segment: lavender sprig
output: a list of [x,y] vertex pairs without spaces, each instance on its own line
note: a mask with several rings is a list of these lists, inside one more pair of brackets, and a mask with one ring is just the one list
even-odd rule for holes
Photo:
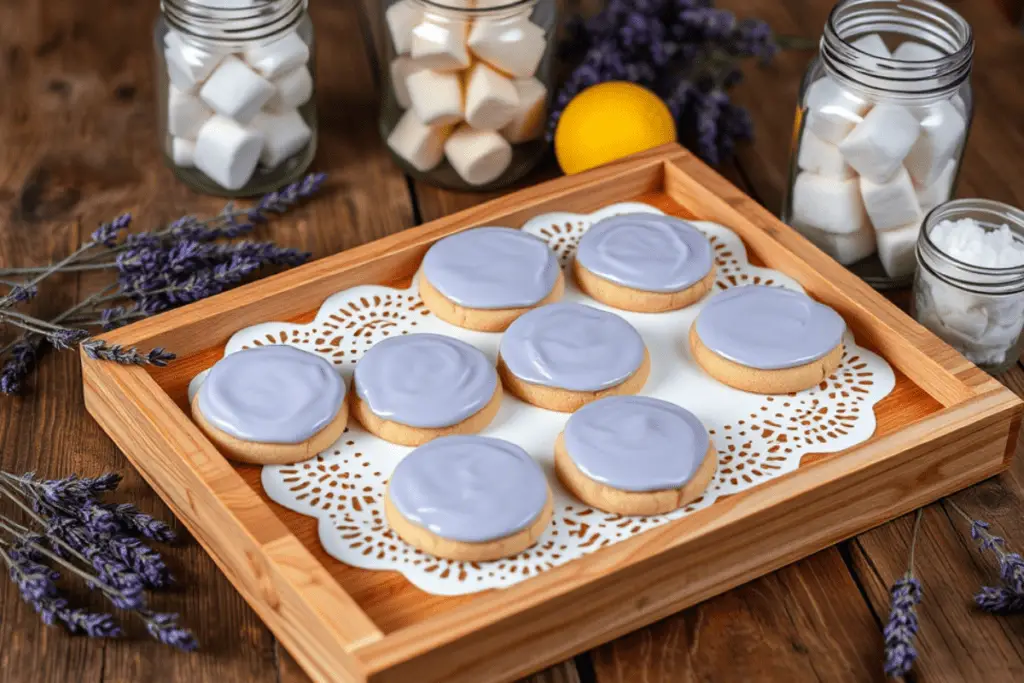
[[192,633],[188,629],[181,627],[178,621],[180,615],[167,613],[154,613],[150,611],[139,611],[138,614],[144,619],[149,634],[160,642],[171,646],[183,651],[195,651],[198,647],[198,643]]
[[917,511],[913,527],[907,570],[890,588],[891,604],[889,619],[883,631],[885,642],[885,673],[891,677],[903,676],[911,670],[918,653],[913,643],[919,629],[916,608],[922,599],[923,593],[921,584],[914,574],[914,558],[923,512],[923,507]]
[[175,354],[171,353],[160,347],[155,348],[144,354],[140,352],[134,347],[126,349],[119,345],[109,345],[101,340],[89,340],[82,345],[89,357],[94,359],[114,362],[124,365],[151,365],[157,367],[163,367],[176,358]]
[[1004,539],[991,533],[989,523],[974,519],[951,499],[947,499],[951,507],[970,524],[970,537],[978,543],[979,552],[991,552],[997,558],[1002,586],[983,586],[975,596],[975,603],[985,611],[1001,614],[1024,612],[1024,559],[1018,553],[1010,552],[1006,549]]

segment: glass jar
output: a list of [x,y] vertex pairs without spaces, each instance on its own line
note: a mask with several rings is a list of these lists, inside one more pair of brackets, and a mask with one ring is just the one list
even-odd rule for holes
[[488,190],[510,185],[531,170],[545,154],[544,132],[553,84],[553,46],[557,12],[555,0],[384,0],[381,4],[388,35],[382,65],[383,98],[379,129],[397,163],[412,176],[438,186],[454,189]]
[[936,0],[843,0],[832,10],[821,39],[819,53],[806,72],[799,97],[790,162],[789,181],[781,218],[877,289],[910,285],[915,266],[914,248],[925,214],[952,196],[972,118],[973,104],[969,82],[974,46],[971,28],[961,16]]
[[313,29],[304,0],[163,0],[154,31],[159,131],[167,164],[181,181],[202,193],[225,196],[248,196],[266,193],[294,181],[305,172],[313,158],[316,146],[317,120],[314,98]]
[[[994,374],[1002,373],[1017,362],[1021,353],[1024,318],[1024,211],[999,202],[981,199],[964,199],[948,202],[933,210],[926,219],[916,246],[917,271],[914,281],[912,312],[916,319],[978,366]],[[947,221],[959,221],[970,218],[987,232],[1000,231],[1002,235],[990,235],[994,242],[982,248],[975,239],[968,239],[970,226],[945,224],[941,238],[935,229]],[[984,252],[1003,267],[984,267],[976,265]],[[951,235],[957,235],[956,241],[951,243]]]

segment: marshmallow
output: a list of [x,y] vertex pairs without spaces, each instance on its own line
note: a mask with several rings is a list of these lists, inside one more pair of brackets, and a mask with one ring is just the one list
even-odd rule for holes
[[869,227],[865,226],[853,233],[845,234],[828,233],[806,225],[795,225],[798,231],[816,246],[843,265],[849,265],[869,256],[875,252],[876,246],[875,232]]
[[854,128],[860,122],[871,107],[871,103],[864,99],[845,90],[829,78],[821,78],[809,87],[806,98],[808,108],[805,127],[823,140],[835,144],[840,143]]
[[898,60],[914,62],[917,61],[929,61],[945,57],[945,53],[930,45],[913,41],[905,41],[898,46],[892,53],[892,58]]
[[219,114],[236,120],[243,125],[249,122],[256,114],[275,94],[274,85],[250,69],[245,63],[233,56],[229,56],[222,61],[202,87],[199,94],[203,101]]
[[877,57],[890,58],[892,54],[883,40],[878,34],[868,34],[858,38],[850,43],[854,47],[866,53]]
[[194,140],[203,124],[213,115],[213,111],[206,106],[203,102],[194,96],[180,90],[173,85],[169,86],[167,124],[168,131],[172,136]]
[[477,56],[499,70],[516,78],[528,78],[534,75],[547,48],[547,42],[544,29],[523,17],[512,19],[494,19],[482,18],[475,21],[468,37],[469,49]]
[[906,169],[901,167],[891,179],[883,183],[877,183],[865,177],[860,178],[860,189],[866,211],[875,230],[890,230],[909,224],[920,224],[923,217],[914,186]]
[[413,111],[423,124],[430,126],[454,124],[462,120],[464,113],[464,99],[462,89],[462,83],[458,74],[424,69],[414,73],[407,78],[406,82]]
[[966,133],[966,122],[953,104],[945,99],[926,108],[926,112],[920,122],[920,134],[904,161],[906,167],[914,181],[921,186],[926,186],[936,181],[956,152]]
[[395,96],[396,101],[402,109],[408,109],[411,105],[411,101],[407,83],[407,78],[414,73],[424,68],[415,60],[407,56],[399,56],[391,62],[391,83]]
[[496,130],[508,124],[517,113],[519,102],[518,91],[513,81],[498,73],[482,62],[478,62],[467,74],[465,82],[465,119],[470,126],[483,130]]
[[263,138],[257,131],[244,127],[237,122],[224,116],[216,115],[206,122],[199,132],[194,151],[194,162],[196,167],[219,185],[229,190],[238,190],[248,182],[258,162],[263,144]]
[[519,103],[515,114],[510,122],[501,130],[501,134],[512,144],[518,144],[540,138],[544,131],[546,119],[547,90],[541,82],[535,78],[515,80]]
[[411,49],[413,32],[414,27],[423,20],[423,12],[415,0],[400,0],[389,7],[385,13],[385,20],[389,30],[396,55],[409,54]]
[[312,137],[311,130],[297,110],[293,109],[283,113],[260,113],[254,118],[250,126],[263,136],[264,142],[259,161],[264,167],[275,168],[304,148]]
[[185,42],[177,32],[171,31],[165,35],[165,56],[166,66],[171,83],[181,91],[189,93],[194,92],[205,79],[209,76],[225,56]]
[[410,55],[426,68],[438,71],[455,71],[468,68],[471,63],[466,40],[467,24],[460,21],[437,22],[427,19],[413,29]]
[[838,146],[847,162],[860,174],[876,182],[884,182],[895,174],[917,139],[920,128],[919,122],[905,107],[889,104],[877,104]]
[[809,172],[836,179],[847,179],[854,175],[853,169],[846,162],[837,146],[823,140],[809,130],[805,130],[800,141],[797,164],[800,169]]
[[916,245],[921,225],[919,221],[889,230],[877,231],[876,238],[879,258],[887,275],[892,278],[904,277],[913,273],[916,268]]
[[512,149],[508,142],[496,132],[477,130],[467,126],[461,126],[449,137],[444,146],[445,155],[449,162],[463,180],[471,185],[483,185],[497,179],[511,165]]
[[268,110],[280,113],[296,108],[306,103],[313,95],[313,78],[307,68],[301,67],[271,81],[275,88],[275,94],[265,105]]
[[431,170],[441,162],[444,152],[444,143],[451,131],[451,126],[425,126],[411,110],[404,114],[387,139],[387,144],[393,152],[408,162],[412,167],[421,172]]
[[309,61],[310,55],[309,45],[294,31],[288,33],[280,39],[268,44],[254,46],[246,50],[244,54],[245,61],[267,79],[274,79],[305,65]]
[[847,234],[859,231],[866,225],[865,213],[857,179],[837,180],[806,172],[801,172],[794,183],[792,202],[792,217],[795,224],[807,226],[830,233]]
[[957,165],[956,159],[950,159],[936,180],[929,185],[917,189],[917,198],[923,212],[927,213],[929,211],[950,198]]
[[171,154],[173,162],[177,167],[189,168],[194,166],[195,141],[176,137],[172,139],[172,152]]

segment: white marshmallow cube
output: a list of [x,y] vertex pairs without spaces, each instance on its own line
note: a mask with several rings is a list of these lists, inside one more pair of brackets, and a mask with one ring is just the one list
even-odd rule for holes
[[544,30],[524,17],[512,19],[494,19],[482,18],[477,20],[469,33],[468,42],[469,49],[478,57],[487,62],[499,70],[516,78],[529,78],[535,74],[547,47],[547,41]]
[[837,146],[823,140],[809,130],[805,130],[800,141],[797,164],[801,170],[836,179],[847,179],[854,175],[853,169],[846,163],[845,159]]
[[305,147],[311,138],[311,130],[297,110],[281,113],[259,113],[252,121],[252,127],[263,136],[264,142],[259,161],[264,167],[276,168]]
[[540,81],[535,78],[515,80],[519,103],[515,114],[510,122],[501,130],[501,134],[512,144],[518,144],[537,139],[543,135],[546,120],[547,108],[547,89]]
[[497,132],[478,130],[465,125],[459,127],[445,143],[444,148],[446,158],[462,179],[470,185],[483,185],[495,180],[505,172],[511,163],[512,151],[510,144]]
[[231,55],[223,60],[199,91],[200,98],[217,113],[235,120],[244,125],[248,123],[275,94],[275,89],[272,83],[253,71],[241,60]]
[[852,46],[866,53],[877,57],[890,58],[892,54],[883,40],[878,34],[868,34],[858,38],[851,42]]
[[823,140],[835,144],[840,143],[864,117],[871,107],[870,102],[844,89],[829,78],[823,78],[814,82],[808,89],[806,101],[808,107],[805,128]]
[[860,188],[866,211],[875,230],[889,230],[913,223],[920,224],[923,217],[914,186],[906,169],[901,167],[891,179],[883,183],[877,183],[865,177],[860,178]]
[[176,31],[170,31],[165,36],[165,60],[169,78],[172,84],[180,90],[187,93],[194,93],[202,83],[213,71],[224,58],[223,54],[216,53],[200,47],[186,43]]
[[465,120],[472,127],[483,130],[496,130],[508,124],[517,113],[519,102],[518,90],[512,80],[500,74],[483,62],[478,62],[465,75]]
[[930,61],[944,57],[945,53],[930,45],[913,41],[905,41],[898,46],[891,54],[894,59],[905,61]]
[[194,166],[194,155],[196,142],[190,140],[176,137],[172,139],[172,159],[174,164],[179,167],[186,168],[190,168]]
[[171,85],[168,94],[168,110],[167,127],[170,135],[180,138],[194,140],[203,124],[213,115],[213,111],[209,108],[198,98]]
[[309,101],[313,93],[313,82],[311,74],[306,67],[300,67],[272,81],[275,93],[265,106],[268,110],[280,113],[299,107]]
[[875,253],[876,247],[875,232],[869,227],[865,226],[853,233],[843,234],[827,233],[809,226],[795,225],[798,231],[819,248],[841,264],[850,265]]
[[466,41],[468,28],[467,24],[460,21],[438,22],[427,19],[416,26],[413,30],[411,46],[411,56],[423,66],[436,71],[456,71],[470,67],[471,60]]
[[919,221],[889,230],[877,231],[876,238],[879,258],[887,275],[893,278],[903,277],[912,274],[916,268],[916,245],[921,225]]
[[896,173],[918,138],[920,123],[905,107],[889,104],[877,104],[839,145],[845,159],[859,174],[875,182],[884,182]]
[[798,176],[793,188],[792,211],[794,223],[837,234],[848,234],[857,232],[866,226],[865,212],[857,179],[838,180],[802,171]]
[[409,76],[423,69],[423,67],[415,60],[407,56],[399,56],[391,62],[391,84],[395,95],[396,101],[402,109],[407,109],[411,107],[411,100],[408,88],[407,81]]
[[458,74],[424,69],[411,74],[406,81],[412,109],[423,124],[430,126],[450,125],[462,121],[464,114],[464,100],[462,82]]
[[205,123],[199,132],[194,151],[194,162],[196,167],[219,185],[229,190],[240,190],[250,179],[258,163],[263,145],[263,136],[253,129],[244,127],[234,120],[217,114]]
[[918,187],[916,191],[919,203],[924,213],[929,211],[950,198],[957,164],[955,159],[950,159],[943,170],[935,181],[924,187]]
[[295,31],[288,33],[280,39],[268,44],[253,46],[244,52],[245,61],[260,74],[269,79],[275,79],[308,63],[310,56],[309,46]]
[[451,126],[427,126],[418,119],[414,111],[410,110],[404,114],[387,139],[388,146],[396,154],[408,162],[411,166],[419,171],[424,172],[432,169],[440,163],[444,154],[444,143],[451,131]]
[[952,159],[966,134],[966,122],[955,106],[946,100],[927,106],[926,112],[920,122],[920,134],[907,156],[904,163],[911,176],[918,185],[925,186],[932,184],[946,168],[948,161]]
[[389,7],[385,13],[385,18],[396,54],[401,55],[410,53],[412,44],[413,30],[415,26],[421,22],[423,18],[422,10],[415,0],[400,0]]

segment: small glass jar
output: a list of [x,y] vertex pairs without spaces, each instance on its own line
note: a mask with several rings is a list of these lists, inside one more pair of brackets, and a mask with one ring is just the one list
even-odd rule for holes
[[553,45],[557,14],[555,0],[384,0],[381,4],[388,35],[382,65],[383,98],[379,129],[397,163],[411,176],[442,187],[463,190],[490,190],[510,185],[531,170],[545,154],[544,132],[554,79]]
[[790,162],[790,176],[781,218],[877,289],[909,285],[915,268],[914,247],[925,214],[952,196],[972,118],[973,105],[969,81],[974,45],[971,28],[959,14],[935,0],[843,0],[832,10],[820,42],[820,51],[806,72],[799,97]]
[[1024,265],[1012,265],[1008,267],[982,267],[965,262],[944,251],[933,237],[936,227],[946,221],[973,220],[988,232],[1007,226],[1011,238],[1022,251],[1011,259],[1006,244],[997,252],[1010,263],[1018,262],[1024,254],[1024,211],[999,202],[981,199],[963,199],[949,202],[936,208],[928,215],[916,246],[917,271],[914,281],[912,312],[916,319],[978,366],[993,374],[1003,373],[1020,359],[1024,321]]
[[163,0],[154,31],[159,131],[167,163],[179,179],[198,192],[223,196],[250,196],[269,192],[299,178],[307,170],[316,150],[317,118],[314,98],[313,29],[304,0]]

